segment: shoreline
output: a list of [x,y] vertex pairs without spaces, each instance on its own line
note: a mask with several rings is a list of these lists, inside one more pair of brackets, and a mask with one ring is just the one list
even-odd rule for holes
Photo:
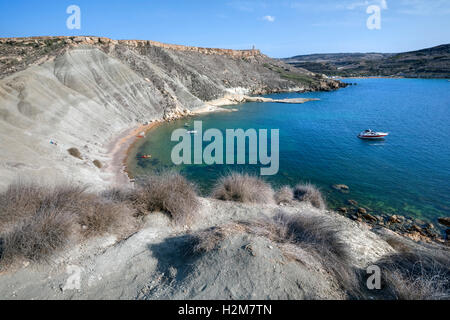
[[234,112],[238,110],[234,109],[228,109],[223,107],[235,105],[250,102],[269,102],[295,104],[302,104],[311,101],[316,101],[320,99],[304,98],[282,99],[275,99],[257,96],[253,96],[234,94],[228,94],[221,98],[207,102],[201,107],[196,110],[189,113],[175,115],[164,119],[157,119],[150,123],[145,125],[143,124],[138,127],[135,127],[122,132],[109,144],[109,153],[111,156],[111,160],[108,164],[108,171],[112,173],[112,187],[132,185],[132,177],[128,169],[128,160],[131,151],[140,140],[145,138],[138,138],[139,133],[143,132],[147,133],[159,125],[169,121],[202,114],[217,112]]
[[138,140],[137,136],[142,132],[148,133],[147,132],[161,122],[159,119],[146,125],[140,125],[139,127],[135,127],[122,132],[114,139],[110,142],[109,146],[111,159],[106,170],[112,174],[112,187],[117,187],[129,185],[131,184],[131,180],[127,171],[126,164],[129,155],[129,151]]
[[[113,187],[133,186],[133,177],[129,171],[128,166],[129,157],[133,149],[143,138],[138,138],[139,133],[145,132],[146,136],[153,129],[163,123],[198,115],[215,112],[232,112],[238,110],[222,107],[235,105],[247,102],[266,102],[289,103],[304,103],[310,101],[319,100],[317,99],[276,99],[261,97],[252,97],[244,95],[237,95],[231,94],[216,100],[207,102],[201,107],[194,111],[185,113],[176,113],[169,117],[152,121],[151,123],[133,128],[121,133],[113,142],[112,154],[112,158],[110,167],[113,174]],[[421,220],[414,218],[410,221],[402,220],[397,221],[397,215],[392,216],[384,214],[378,214],[371,212],[367,212],[358,205],[350,205],[344,202],[334,209],[335,212],[351,220],[376,227],[383,227],[416,241],[437,242],[444,242],[443,230],[437,231],[442,228],[435,229],[438,233],[432,232],[434,227],[429,227],[430,224],[422,225]]]
[[210,105],[205,105],[205,106],[193,112],[176,117],[176,116],[165,119],[157,119],[147,125],[143,124],[137,127],[132,128],[122,132],[114,139],[109,144],[111,160],[108,164],[109,172],[113,174],[112,183],[113,187],[127,186],[132,184],[132,178],[128,169],[128,160],[131,151],[138,142],[145,138],[137,138],[140,133],[145,132],[145,137],[149,131],[150,131],[159,125],[175,119],[181,119],[190,116],[194,116],[198,114],[217,112],[231,112],[235,110],[225,109]]

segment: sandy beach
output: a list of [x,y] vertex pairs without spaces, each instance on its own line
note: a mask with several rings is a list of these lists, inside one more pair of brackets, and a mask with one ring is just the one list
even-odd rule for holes
[[138,135],[144,131],[146,135],[149,130],[155,127],[163,121],[154,121],[154,122],[127,130],[123,132],[114,140],[110,144],[109,149],[109,153],[111,156],[111,160],[106,169],[109,172],[113,174],[112,187],[128,185],[131,183],[128,173],[126,169],[126,164],[129,152],[135,143],[139,140]]

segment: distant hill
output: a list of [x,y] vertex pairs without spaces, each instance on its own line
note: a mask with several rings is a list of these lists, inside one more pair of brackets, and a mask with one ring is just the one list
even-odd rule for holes
[[442,45],[416,51],[395,54],[389,53],[349,53],[323,54],[301,55],[281,60],[298,68],[303,68],[316,73],[320,73],[332,76],[395,76],[413,78],[450,78],[450,44]]

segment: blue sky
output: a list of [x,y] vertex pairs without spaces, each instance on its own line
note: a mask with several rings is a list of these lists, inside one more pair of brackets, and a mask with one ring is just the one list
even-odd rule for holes
[[[91,35],[104,36],[116,39],[149,39],[163,42],[198,46],[240,49],[250,48],[254,45],[266,54],[275,57],[286,57],[300,54],[334,52],[398,52],[418,49],[450,42],[450,0],[260,0],[223,0],[167,0],[163,1],[149,0],[105,0],[0,0],[0,37],[12,37],[54,35]],[[66,8],[73,4],[81,8],[81,30],[69,30],[66,26],[67,15]],[[365,26],[369,15],[365,11],[369,5],[377,5],[381,8],[381,30],[370,30]]]

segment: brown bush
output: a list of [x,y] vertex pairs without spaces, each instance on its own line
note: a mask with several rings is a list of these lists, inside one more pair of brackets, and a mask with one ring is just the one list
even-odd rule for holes
[[53,253],[64,247],[70,239],[72,234],[86,238],[101,235],[108,233],[120,234],[131,231],[136,225],[136,221],[132,217],[132,210],[122,203],[116,203],[93,194],[87,193],[84,187],[69,185],[63,185],[52,187],[45,186],[43,187],[33,184],[19,182],[11,185],[5,192],[0,194],[0,240],[1,245],[0,264],[5,265],[16,259],[24,258],[36,261],[47,259]]
[[284,186],[275,193],[275,200],[277,204],[288,204],[292,202],[294,198],[294,194],[292,189],[288,186]]
[[88,238],[97,236],[101,236],[108,233],[115,234],[120,234],[124,231],[130,230],[134,227],[134,223],[132,220],[132,210],[123,204],[106,201],[102,201],[97,199],[92,199],[92,201],[84,201],[83,207],[78,210],[77,217],[77,221],[81,228],[81,233],[84,237]]
[[21,180],[10,185],[6,191],[0,194],[0,232],[3,232],[7,230],[12,226],[14,226],[16,222],[33,215],[40,206],[43,200],[48,193],[48,188],[38,186],[38,185],[26,183]]
[[103,167],[102,163],[98,160],[94,160],[93,163],[97,168],[101,169]]
[[325,209],[326,205],[322,195],[320,191],[314,186],[310,184],[298,184],[294,189],[294,196],[296,200],[308,202],[315,207],[321,209]]
[[169,214],[175,223],[180,224],[188,224],[192,223],[199,206],[195,185],[189,182],[181,175],[175,172],[166,171],[156,175],[147,176],[142,180],[138,182],[139,185],[137,189],[131,196],[134,205],[138,210],[145,211],[161,211]]
[[47,260],[51,255],[65,247],[69,242],[74,229],[74,218],[73,214],[59,210],[58,208],[52,208],[42,207],[31,217],[17,224],[10,232],[6,233],[3,237],[2,251],[0,259],[0,264],[2,269],[19,259],[27,259],[33,261],[40,261]]
[[81,160],[83,160],[81,153],[78,149],[73,147],[74,148],[71,148],[67,150],[70,155],[77,158]]
[[247,203],[274,203],[274,192],[270,185],[261,179],[247,174],[232,173],[231,175],[221,178],[213,189],[212,197],[220,200]]

